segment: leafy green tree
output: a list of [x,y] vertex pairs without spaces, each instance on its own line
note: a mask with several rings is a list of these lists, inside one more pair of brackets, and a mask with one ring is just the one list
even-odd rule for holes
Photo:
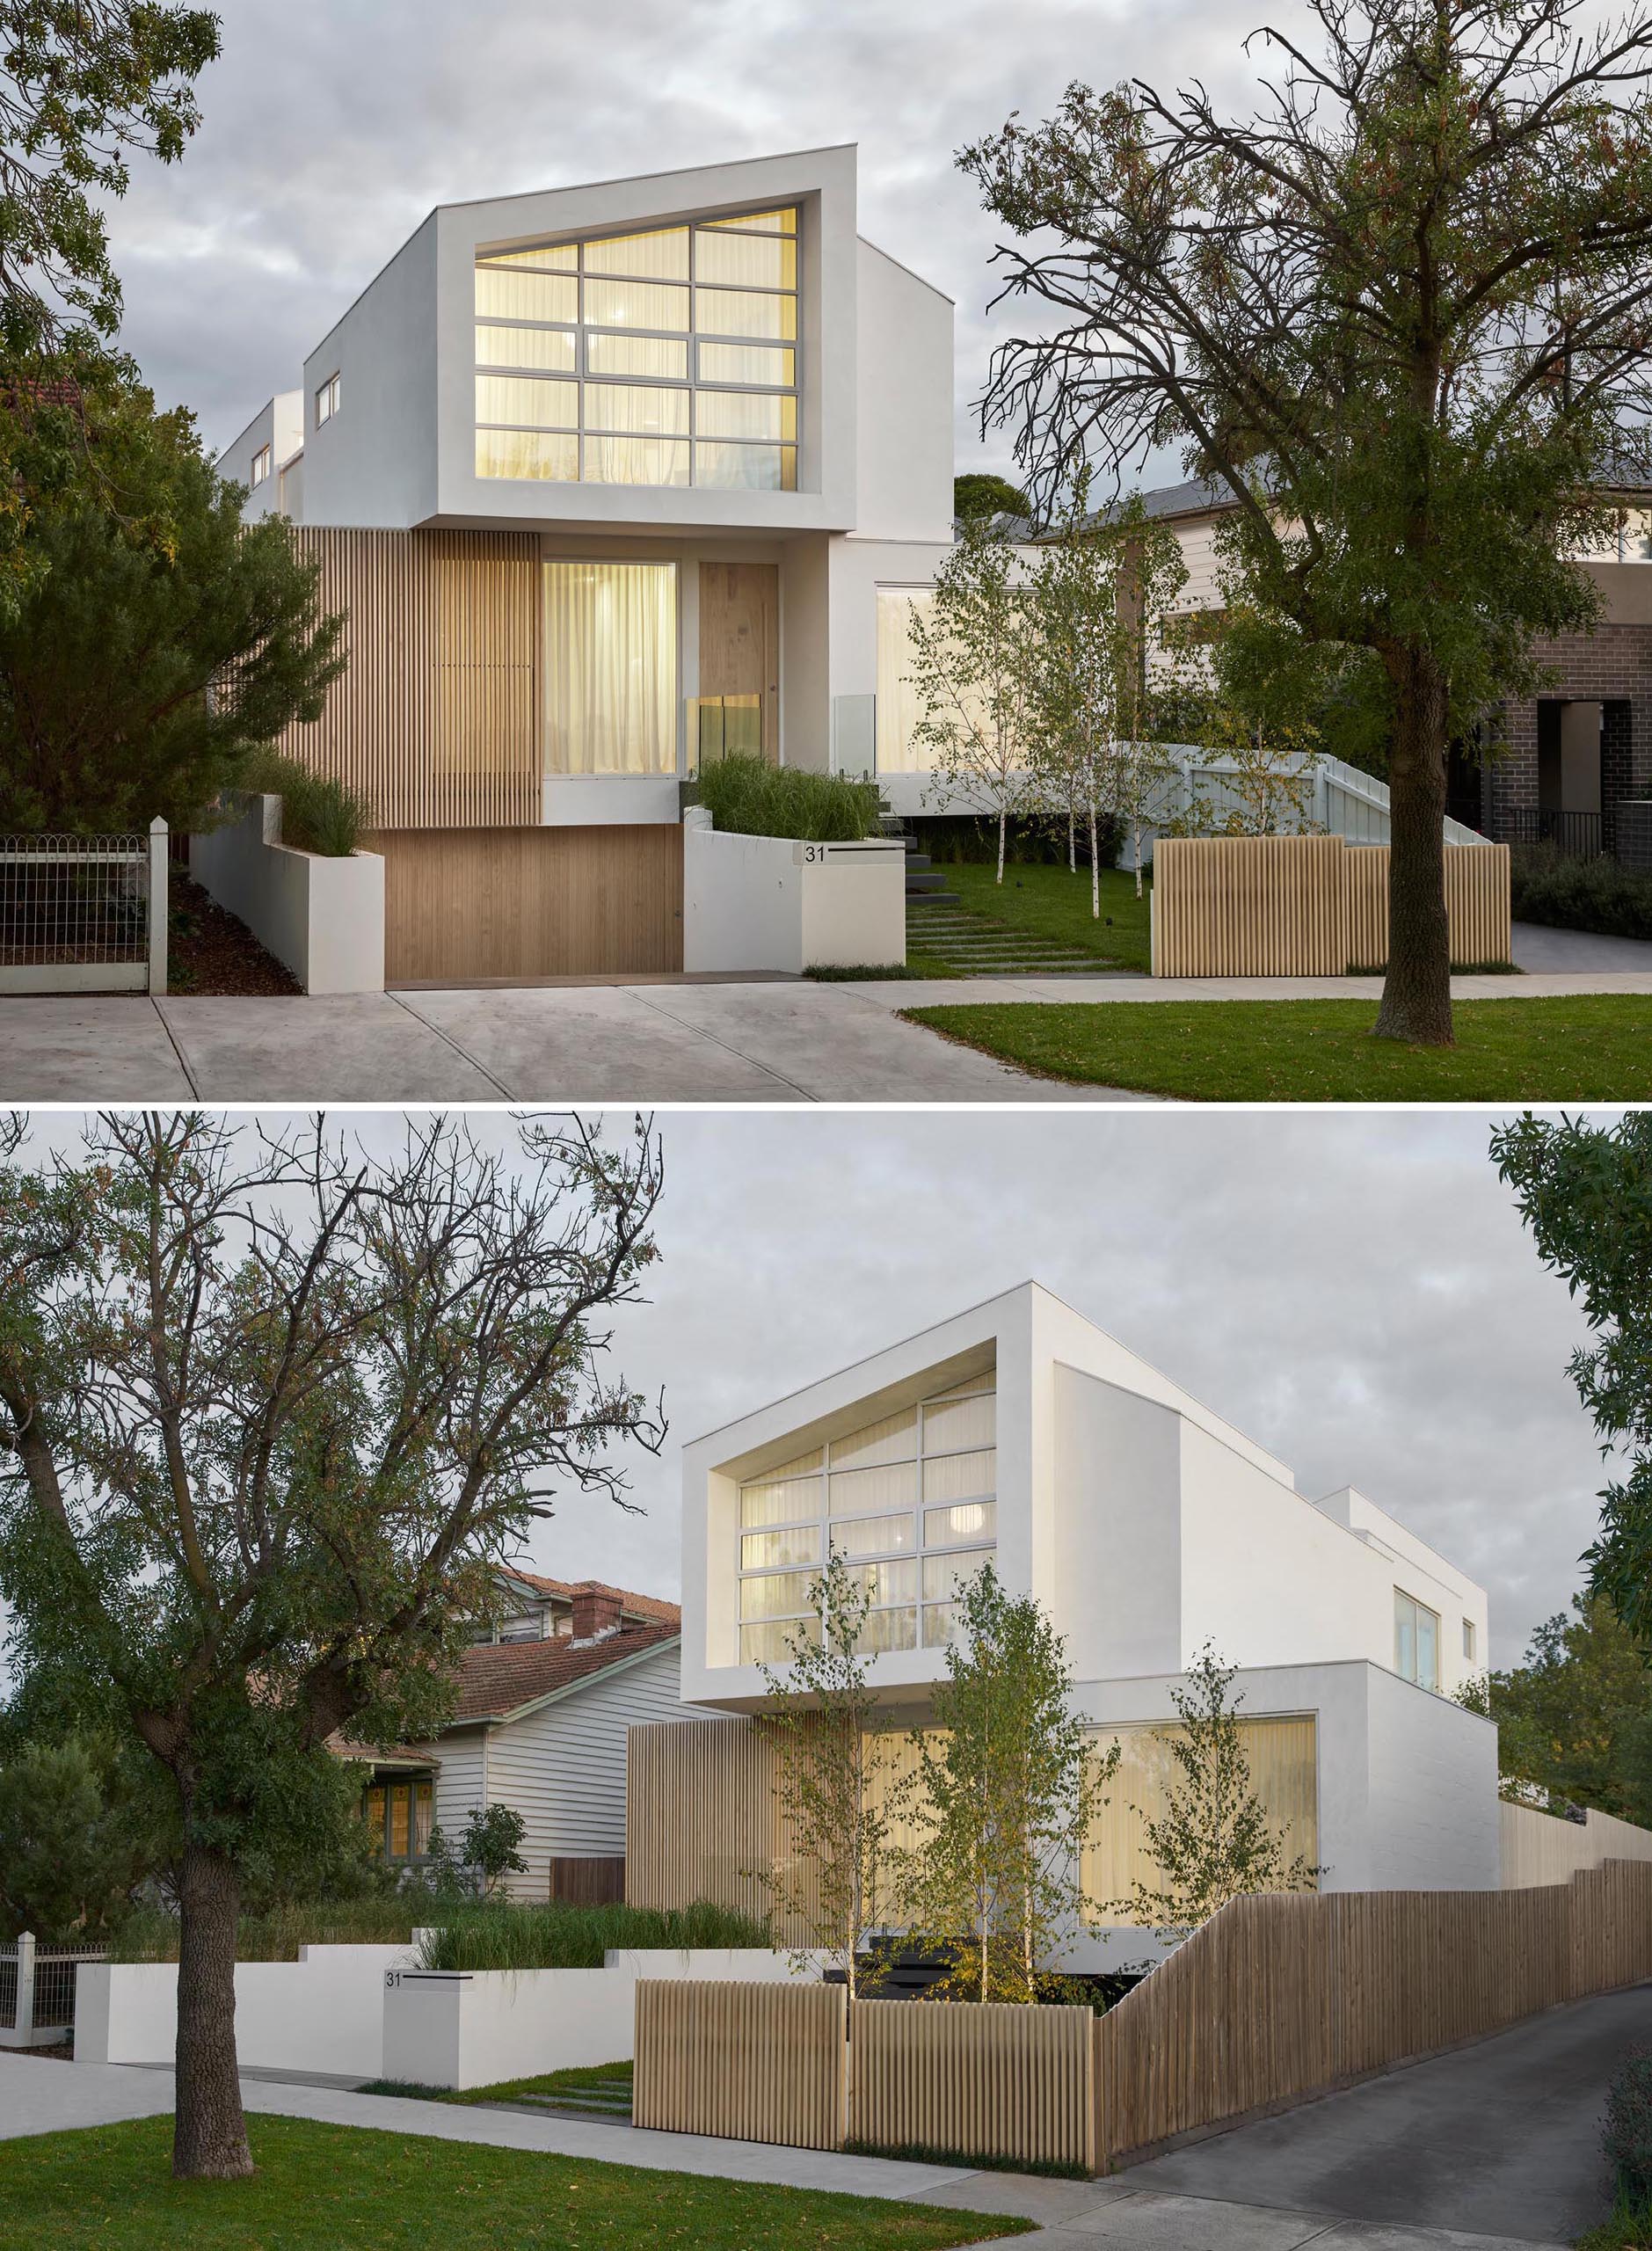
[[1541,1119],[1528,1113],[1491,1135],[1491,1155],[1502,1179],[1510,1184],[1542,1263],[1564,1278],[1595,1342],[1573,1352],[1568,1372],[1601,1440],[1603,1456],[1627,1463],[1603,1490],[1600,1534],[1585,1554],[1591,1591],[1605,1598],[1641,1645],[1652,1649],[1652,1112],[1631,1111],[1616,1124],[1596,1126],[1582,1118]]
[[105,211],[127,187],[131,154],[176,162],[199,120],[193,81],[219,51],[219,21],[214,11],[150,0],[0,0],[0,615],[47,567],[28,537],[36,498],[84,462],[83,391],[127,365],[109,350],[120,320],[120,290],[108,257]]
[[1025,519],[1030,513],[1026,493],[1000,476],[986,472],[968,472],[954,477],[953,505],[955,518],[964,521],[1002,515]]
[[994,355],[983,423],[1011,425],[1037,500],[1081,451],[1120,477],[1156,447],[1180,443],[1189,473],[1211,478],[1234,505],[1222,538],[1255,607],[1321,644],[1370,653],[1386,687],[1392,814],[1390,958],[1377,1031],[1415,1044],[1452,1038],[1443,853],[1448,746],[1503,698],[1531,694],[1545,676],[1536,644],[1593,626],[1598,594],[1574,556],[1598,543],[1615,517],[1617,485],[1645,467],[1652,389],[1646,335],[1652,306],[1652,23],[1635,11],[1598,31],[1583,27],[1580,0],[1309,0],[1313,48],[1280,28],[1258,34],[1280,67],[1259,84],[1254,113],[1230,119],[1200,83],[1166,95],[1137,80],[1101,94],[1076,83],[1047,123],[1009,122],[959,159],[1018,242],[1001,252],[1008,293],[1041,316]]
[[0,1758],[0,1922],[11,1938],[25,1928],[42,1940],[98,1941],[117,1927],[135,1894],[161,1865],[161,1847],[152,1818],[153,1803],[133,1776],[113,1737],[75,1731],[55,1740],[26,1740]]
[[1504,1796],[1525,1800],[1535,1791],[1546,1795],[1556,1810],[1568,1801],[1644,1825],[1652,1821],[1652,1684],[1644,1651],[1602,1595],[1575,1595],[1569,1614],[1559,1613],[1536,1628],[1521,1666],[1481,1676],[1466,1686],[1459,1700],[1495,1721],[1498,1730],[1498,1760]]
[[516,1809],[498,1803],[472,1810],[459,1848],[462,1862],[475,1872],[478,1891],[483,1898],[489,1896],[505,1875],[527,1873],[527,1864],[518,1850],[526,1832],[526,1822]]
[[221,790],[235,783],[247,758],[293,720],[318,718],[327,688],[342,670],[339,618],[317,614],[317,565],[300,557],[282,521],[240,522],[241,489],[217,478],[184,411],[157,415],[149,393],[132,385],[100,390],[87,462],[69,482],[37,503],[29,541],[46,570],[0,620],[0,830],[145,831],[157,812],[177,829],[200,824]]
[[580,1123],[520,1122],[513,1160],[483,1150],[462,1123],[411,1120],[401,1148],[377,1156],[325,1125],[267,1130],[223,1116],[114,1113],[85,1130],[83,1149],[31,1166],[21,1125],[10,1131],[0,1163],[0,1591],[12,1607],[9,1654],[24,1679],[40,1665],[105,1685],[124,1729],[164,1776],[181,1839],[175,2169],[181,2176],[240,2177],[251,2170],[237,2075],[233,1990],[237,1918],[248,1871],[331,1838],[342,1773],[327,1744],[340,1730],[372,1747],[429,1737],[452,1711],[459,1655],[498,1601],[498,1572],[533,1520],[552,1511],[551,1482],[618,1501],[626,1483],[608,1449],[663,1442],[662,1417],[607,1368],[612,1308],[640,1297],[662,1176],[652,1133],[640,1124],[629,1152]]
[[1082,1851],[1117,1763],[1117,1751],[1098,1754],[1091,1732],[1071,1705],[1072,1675],[1064,1644],[1032,1596],[1011,1599],[989,1563],[957,1592],[957,1633],[946,1651],[946,1679],[935,1691],[932,1727],[912,1737],[920,1778],[917,1824],[921,1840],[912,1851],[906,1886],[915,1926],[954,1957],[941,1987],[980,2001],[1036,2002],[1038,1972],[1060,1956],[1083,1920]]
[[1181,1724],[1161,1737],[1175,1770],[1156,1816],[1132,1808],[1143,1820],[1146,1854],[1155,1866],[1153,1882],[1137,1877],[1128,1898],[1111,1903],[1116,1911],[1170,1939],[1183,1939],[1234,1897],[1255,1892],[1315,1890],[1319,1872],[1301,1854],[1289,1854],[1284,1838],[1254,1789],[1238,1716],[1238,1701],[1229,1695],[1235,1675],[1207,1643],[1188,1671],[1188,1686],[1170,1692]]
[[922,715],[912,731],[913,742],[931,753],[935,787],[944,799],[957,795],[990,812],[997,823],[996,882],[1002,884],[1008,821],[1041,811],[1041,789],[1036,764],[1036,722],[1024,643],[1028,627],[1022,571],[1015,549],[984,519],[968,521],[936,573],[929,603],[913,606],[909,631],[909,680]]
[[861,1986],[861,1957],[870,1941],[899,1918],[896,1884],[900,1822],[912,1791],[869,1678],[862,1645],[870,1599],[864,1576],[833,1552],[810,1585],[811,1616],[785,1635],[785,1670],[761,1665],[766,1698],[759,1719],[774,1748],[775,1802],[782,1837],[797,1845],[760,1875],[777,1920],[804,1927],[810,1949],[824,1953],[841,1974],[853,2000]]

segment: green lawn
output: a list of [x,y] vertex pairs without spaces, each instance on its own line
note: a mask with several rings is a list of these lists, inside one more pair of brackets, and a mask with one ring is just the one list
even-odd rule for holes
[[1463,1002],[1454,1007],[1458,1045],[1449,1050],[1415,1049],[1372,1038],[1375,1000],[1098,1002],[930,1007],[906,1012],[911,1019],[1039,1075],[1086,1083],[1211,1101],[1641,1101],[1652,1096],[1652,996],[1616,994]]
[[1101,919],[1091,918],[1091,879],[1087,868],[1073,875],[1064,866],[1036,864],[1007,866],[1002,886],[996,885],[993,863],[936,864],[938,871],[968,912],[1043,939],[1056,939],[1101,955],[1123,970],[1148,971],[1150,884],[1138,900],[1133,876],[1109,869],[1101,875]]
[[455,2090],[410,2082],[382,2080],[369,2083],[360,2091],[380,2094],[438,2101],[462,2105],[476,2105],[511,2100],[524,2094],[541,2095],[577,2094],[584,2091],[622,2083],[629,2088],[633,2078],[634,2063],[629,2058],[607,2065],[564,2068],[555,2072],[467,2090]]
[[258,2175],[238,2183],[175,2183],[170,2174],[171,2118],[0,2142],[0,2240],[9,2251],[77,2251],[95,2246],[126,2251],[619,2251],[619,2247],[691,2247],[693,2251],[873,2251],[954,2246],[1026,2230],[1030,2222],[935,2207],[741,2183],[282,2118],[257,2116],[249,2121]]

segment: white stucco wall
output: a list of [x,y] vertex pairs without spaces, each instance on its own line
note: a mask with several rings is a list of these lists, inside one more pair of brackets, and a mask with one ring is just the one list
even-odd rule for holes
[[[220,475],[248,487],[248,496],[242,511],[244,521],[255,521],[272,513],[288,513],[281,477],[282,469],[302,448],[303,424],[302,392],[293,390],[279,394],[266,403],[243,432],[218,455],[215,465]],[[251,484],[253,459],[266,445],[270,448],[272,471],[256,488]]]
[[[413,1948],[390,1945],[327,1945],[302,1948],[295,1963],[238,1963],[235,1970],[236,2035],[240,2064],[254,2068],[374,2078],[382,2076],[385,1973],[412,1963]],[[174,1963],[84,1963],[76,1969],[76,2063],[150,2064],[171,2062],[176,2039],[178,1964]]]
[[943,294],[862,238],[856,245],[859,346],[857,380],[859,444],[855,525],[858,535],[877,539],[950,541],[952,525],[954,306]]
[[898,841],[820,846],[713,830],[699,809],[691,809],[683,828],[683,967],[689,973],[769,971],[797,975],[810,967],[887,965],[905,962],[905,850]]
[[1444,1697],[1430,1694],[1374,1665],[1365,1671],[1368,1703],[1369,1807],[1361,1889],[1497,1889],[1501,1881],[1496,1726]]
[[240,819],[190,840],[190,872],[218,903],[247,925],[261,943],[289,969],[307,994],[382,993],[384,982],[384,863],[381,856],[361,850],[341,858],[309,854],[280,842],[281,799],[267,794],[251,797]]
[[[434,513],[437,500],[437,215],[432,213],[304,361],[304,521],[309,524],[404,528],[422,523]],[[335,371],[340,375],[340,411],[324,426],[317,427],[315,391]],[[468,386],[474,382],[474,346],[465,371]]]

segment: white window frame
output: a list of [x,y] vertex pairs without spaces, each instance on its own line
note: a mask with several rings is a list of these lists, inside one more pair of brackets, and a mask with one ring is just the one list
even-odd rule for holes
[[[1433,1694],[1440,1694],[1441,1614],[1401,1587],[1394,1585],[1394,1669],[1399,1677]],[[1421,1641],[1416,1628],[1419,1616],[1432,1620],[1434,1628],[1435,1678],[1431,1681],[1422,1679],[1415,1660]],[[1412,1613],[1411,1627],[1414,1669],[1408,1672],[1401,1662],[1401,1606],[1408,1605]]]
[[317,429],[335,417],[339,412],[341,402],[341,373],[336,369],[315,389],[316,423]]
[[273,445],[266,443],[254,453],[251,465],[250,487],[255,490],[269,478],[273,472]]

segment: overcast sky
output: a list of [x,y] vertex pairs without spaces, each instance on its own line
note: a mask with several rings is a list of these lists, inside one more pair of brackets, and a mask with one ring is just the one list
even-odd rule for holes
[[[1350,1482],[1489,1587],[1494,1662],[1517,1659],[1533,1624],[1568,1604],[1594,1526],[1602,1463],[1564,1369],[1583,1332],[1561,1282],[1543,1271],[1486,1155],[1491,1117],[1481,1113],[1224,1113],[1199,1111],[882,1113],[790,1110],[666,1113],[659,1119],[668,1170],[650,1305],[618,1315],[615,1362],[635,1385],[665,1395],[672,1431],[663,1457],[635,1460],[636,1517],[575,1494],[535,1533],[528,1560],[566,1579],[595,1575],[646,1592],[678,1593],[681,1443],[1024,1279],[1037,1278],[1286,1461],[1311,1498]],[[404,1131],[399,1114],[362,1113],[342,1122],[386,1152]],[[511,1147],[515,1127],[500,1113],[472,1113],[479,1136]],[[75,1145],[76,1119],[62,1114],[39,1122],[60,1147]]]
[[140,163],[111,230],[128,312],[125,336],[164,404],[192,404],[215,448],[229,442],[273,391],[297,384],[302,358],[434,205],[851,141],[859,143],[861,231],[956,298],[960,469],[1006,455],[1001,436],[982,455],[968,406],[985,375],[992,229],[952,155],[1019,108],[1028,119],[1047,116],[1073,77],[1103,86],[1139,70],[1162,83],[1197,73],[1237,92],[1246,81],[1237,40],[1255,20],[1297,21],[1298,0],[619,0],[582,10],[530,0],[221,0],[224,54],[199,82],[205,123],[176,166]]

